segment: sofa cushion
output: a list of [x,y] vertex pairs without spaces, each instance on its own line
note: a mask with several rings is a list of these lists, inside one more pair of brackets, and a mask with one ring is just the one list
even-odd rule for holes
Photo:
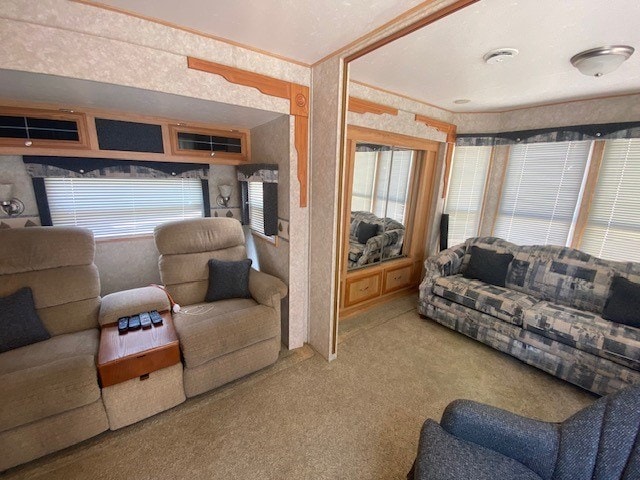
[[31,289],[28,287],[23,287],[12,294],[8,296],[0,298],[0,353],[49,339],[50,335],[43,325],[36,311]]
[[362,255],[362,254],[366,246],[356,241],[358,240],[350,237],[349,244],[349,250],[348,257],[351,267],[351,263],[355,264]]
[[488,284],[478,280],[466,278],[460,275],[437,278],[433,287],[433,293],[436,295],[473,309],[496,317],[508,323],[520,326],[522,321],[523,312],[536,304],[538,300],[531,296],[502,287]]
[[225,261],[213,259],[208,261],[209,271],[208,289],[205,298],[205,302],[212,302],[229,299],[238,298],[252,298],[249,289],[249,273],[251,269],[252,260],[248,258],[237,261]]
[[357,239],[360,244],[366,244],[369,239],[378,234],[379,225],[365,222],[364,221],[359,224],[357,231]]
[[596,314],[548,302],[541,301],[533,307],[525,311],[523,317],[523,328],[527,330],[578,349],[635,369],[640,371],[640,329],[608,321]]
[[464,274],[465,278],[477,279],[496,286],[504,287],[509,265],[513,259],[513,255],[509,253],[498,253],[491,250],[481,248],[477,246],[471,246],[471,257]]
[[640,284],[632,282],[622,277],[617,276],[613,279],[610,291],[610,295],[605,305],[602,316],[606,319],[618,323],[620,323],[635,327],[640,327]]
[[209,303],[196,304],[185,307],[178,313],[174,315],[174,324],[180,340],[180,344],[186,367],[193,368],[225,354],[239,350],[255,343],[275,337],[280,333],[280,321],[274,309],[257,303],[252,299],[232,299]]
[[506,286],[535,296],[544,300],[578,309],[601,313],[607,298],[612,280],[617,268],[626,268],[627,264],[603,260],[575,249],[555,246],[528,246],[519,248],[516,252],[507,277]]
[[58,336],[45,341],[0,354],[0,406],[0,432],[95,402],[100,398],[95,359],[98,348],[99,335],[97,329]]

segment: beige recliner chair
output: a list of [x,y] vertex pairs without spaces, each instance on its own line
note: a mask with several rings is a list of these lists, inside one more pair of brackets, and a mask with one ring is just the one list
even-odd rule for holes
[[94,264],[94,238],[90,231],[77,228],[49,227],[35,227],[0,231],[0,297],[8,296],[23,287],[31,287],[37,312],[51,338],[43,341],[0,353],[0,471],[72,445],[107,430],[109,425],[101,397],[95,362],[99,346],[98,313],[100,306],[100,285],[97,268]]
[[249,288],[252,298],[229,299],[209,303],[205,302],[209,276],[208,261],[213,258],[226,261],[236,261],[246,259],[245,239],[241,225],[237,220],[228,218],[207,218],[166,223],[155,228],[156,245],[160,253],[159,266],[162,281],[175,302],[181,305],[181,311],[174,315],[174,323],[178,334],[185,367],[184,374],[185,394],[191,397],[215,388],[272,364],[277,360],[280,348],[281,315],[280,304],[287,291],[286,285],[279,279],[253,269],[250,273]]

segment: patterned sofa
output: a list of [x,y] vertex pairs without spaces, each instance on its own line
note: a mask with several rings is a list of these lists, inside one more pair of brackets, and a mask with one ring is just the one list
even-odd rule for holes
[[[388,217],[381,219],[372,213],[364,211],[352,211],[351,216],[349,243],[348,268],[358,267],[380,261],[384,251],[384,258],[388,258],[400,255],[403,243],[405,228],[401,223]],[[370,238],[365,244],[359,243],[357,236],[358,228],[362,222],[379,225],[378,234]]]
[[[640,383],[640,329],[607,320],[601,317],[613,277],[621,276],[640,284],[640,263],[606,261],[574,249],[555,246],[519,246],[494,237],[469,238],[464,244],[447,249],[425,261],[426,273],[420,288],[419,312],[439,323],[520,359],[529,364],[593,392],[603,395],[619,390],[628,385]],[[510,253],[514,257],[509,267],[504,288],[461,276],[470,260],[470,250],[473,245],[500,253]]]

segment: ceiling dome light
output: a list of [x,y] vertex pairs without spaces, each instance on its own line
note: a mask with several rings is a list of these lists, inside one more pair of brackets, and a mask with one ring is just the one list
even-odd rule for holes
[[495,49],[488,52],[483,56],[483,60],[488,64],[495,64],[502,63],[506,60],[510,59],[518,55],[519,51],[513,48],[498,48],[500,49]]
[[584,75],[599,77],[614,71],[626,60],[633,54],[634,48],[629,46],[619,45],[613,46],[604,46],[584,51],[573,56],[570,61],[572,65],[578,69]]

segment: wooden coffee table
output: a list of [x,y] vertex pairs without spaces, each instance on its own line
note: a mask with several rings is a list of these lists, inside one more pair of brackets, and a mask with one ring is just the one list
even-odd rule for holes
[[160,312],[163,319],[163,324],[146,329],[140,329],[120,335],[116,324],[102,326],[97,366],[102,388],[108,387],[135,378],[148,376],[152,372],[180,363],[180,354],[179,343],[170,312]]

